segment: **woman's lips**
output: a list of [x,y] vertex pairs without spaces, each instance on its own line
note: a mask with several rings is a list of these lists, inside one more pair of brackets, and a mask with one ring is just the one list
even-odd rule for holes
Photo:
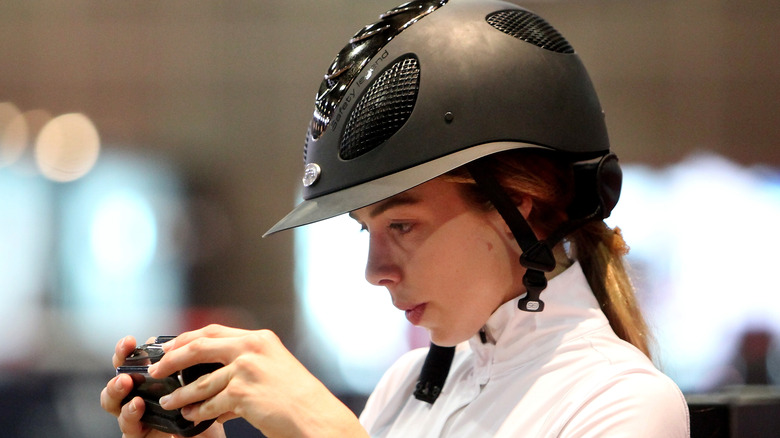
[[415,326],[419,324],[421,320],[424,313],[426,307],[426,303],[423,303],[411,308],[405,310],[405,315],[408,321]]

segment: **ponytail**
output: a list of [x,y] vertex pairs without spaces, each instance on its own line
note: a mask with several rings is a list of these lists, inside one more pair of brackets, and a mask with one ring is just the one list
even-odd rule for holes
[[632,284],[623,259],[629,249],[622,236],[619,228],[611,229],[602,221],[587,223],[569,237],[573,247],[575,257],[579,262],[591,288],[602,310],[609,321],[612,328],[620,338],[632,344],[644,353],[647,357],[651,358],[649,334],[648,328],[637,302]]

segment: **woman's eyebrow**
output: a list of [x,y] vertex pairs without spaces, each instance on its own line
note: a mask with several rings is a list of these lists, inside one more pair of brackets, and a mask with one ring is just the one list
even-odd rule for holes
[[[420,202],[420,198],[411,194],[405,193],[400,194],[379,202],[370,206],[368,212],[369,217],[373,218],[394,207],[416,204]],[[349,216],[354,219],[358,220],[354,214],[350,211]]]

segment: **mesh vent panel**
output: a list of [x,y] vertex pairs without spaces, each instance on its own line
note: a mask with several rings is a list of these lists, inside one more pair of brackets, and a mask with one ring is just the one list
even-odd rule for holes
[[419,88],[419,79],[420,71],[418,59],[410,56],[396,62],[374,81],[352,111],[346,125],[340,146],[339,155],[341,159],[347,160],[355,158],[377,147],[397,132],[408,119],[411,114],[415,104]]
[[574,53],[574,50],[561,34],[542,18],[528,11],[516,10],[497,11],[487,17],[487,22],[495,28],[509,35],[548,50],[561,53]]

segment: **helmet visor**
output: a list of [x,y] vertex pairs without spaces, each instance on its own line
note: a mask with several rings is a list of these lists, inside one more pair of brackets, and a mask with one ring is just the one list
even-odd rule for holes
[[330,218],[359,209],[393,196],[437,177],[467,163],[485,156],[512,149],[537,148],[541,146],[517,142],[492,142],[469,148],[451,154],[390,175],[373,180],[332,193],[301,202],[286,216],[265,233],[264,237],[273,233]]

